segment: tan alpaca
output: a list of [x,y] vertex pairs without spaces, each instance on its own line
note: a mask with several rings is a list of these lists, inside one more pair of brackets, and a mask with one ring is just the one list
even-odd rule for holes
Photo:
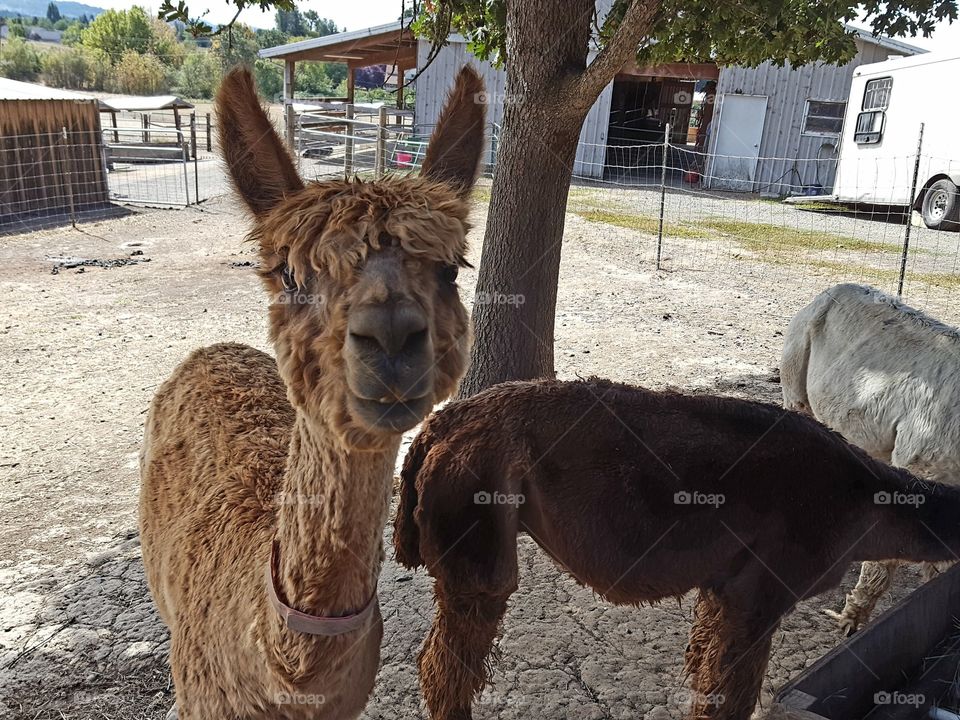
[[[483,106],[473,101],[483,84],[474,71],[464,67],[433,136],[420,177],[336,181],[304,185],[260,105],[248,70],[235,71],[225,78],[216,99],[223,153],[237,191],[253,215],[251,239],[259,245],[262,280],[272,298],[269,321],[277,359],[244,345],[222,344],[195,351],[158,390],[147,419],[141,465],[140,527],[148,585],[171,634],[170,659],[180,720],[243,718],[354,718],[361,712],[372,689],[379,661],[382,621],[374,596],[383,557],[380,537],[386,521],[400,436],[451,393],[465,365],[469,322],[455,285],[457,267],[465,264],[468,198],[482,149]],[[272,574],[269,570],[272,547],[277,550]]]

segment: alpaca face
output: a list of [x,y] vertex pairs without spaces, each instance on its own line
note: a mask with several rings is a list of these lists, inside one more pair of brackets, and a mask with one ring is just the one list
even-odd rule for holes
[[256,234],[262,251],[261,275],[273,300],[270,319],[280,369],[295,405],[310,412],[322,408],[323,420],[348,433],[395,435],[416,425],[436,403],[450,395],[465,366],[469,340],[469,320],[456,286],[457,270],[466,263],[467,204],[445,185],[417,178],[396,178],[376,182],[342,181],[312,184],[271,211]]
[[456,288],[457,269],[465,265],[468,200],[482,149],[483,105],[473,101],[483,91],[479,76],[464,68],[432,137],[420,177],[389,177],[378,181],[342,180],[304,185],[283,145],[260,106],[248,71],[234,71],[224,80],[217,98],[222,147],[235,187],[255,218],[251,236],[262,254],[260,274],[271,297],[270,325],[279,367],[293,404],[340,434],[347,444],[373,446],[411,428],[452,392],[465,367],[469,337],[468,317]]

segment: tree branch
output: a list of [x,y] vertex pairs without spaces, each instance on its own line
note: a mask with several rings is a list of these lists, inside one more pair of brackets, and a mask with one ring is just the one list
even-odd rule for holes
[[568,90],[570,100],[582,99],[591,105],[602,90],[625,64],[636,55],[640,41],[649,35],[656,15],[660,9],[660,0],[633,0],[615,33],[606,45],[596,56],[584,72],[574,78]]

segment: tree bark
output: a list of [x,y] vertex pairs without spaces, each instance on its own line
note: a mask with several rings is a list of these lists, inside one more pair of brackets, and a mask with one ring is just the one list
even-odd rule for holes
[[658,0],[634,0],[613,38],[587,68],[596,0],[507,0],[507,80],[505,97],[493,100],[506,102],[473,311],[475,339],[468,371],[460,385],[458,397],[467,397],[499,382],[554,376],[554,323],[566,204],[581,126],[598,95],[625,62],[636,53],[638,42],[649,30],[659,6]]
[[593,101],[574,103],[566,101],[564,89],[586,66],[594,7],[593,0],[509,0],[507,20],[507,79],[505,96],[493,100],[505,102],[503,128],[497,158],[473,314],[475,336],[469,369],[460,386],[459,397],[467,397],[495,383],[511,380],[553,376],[554,320],[566,201],[580,129]]

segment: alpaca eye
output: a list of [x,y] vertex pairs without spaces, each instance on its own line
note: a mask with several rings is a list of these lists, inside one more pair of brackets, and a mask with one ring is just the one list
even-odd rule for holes
[[298,286],[292,269],[288,266],[285,265],[281,273],[281,280],[283,288],[286,292],[293,292],[297,290]]
[[456,265],[443,265],[440,270],[440,280],[449,284],[454,284],[457,280],[459,269]]

